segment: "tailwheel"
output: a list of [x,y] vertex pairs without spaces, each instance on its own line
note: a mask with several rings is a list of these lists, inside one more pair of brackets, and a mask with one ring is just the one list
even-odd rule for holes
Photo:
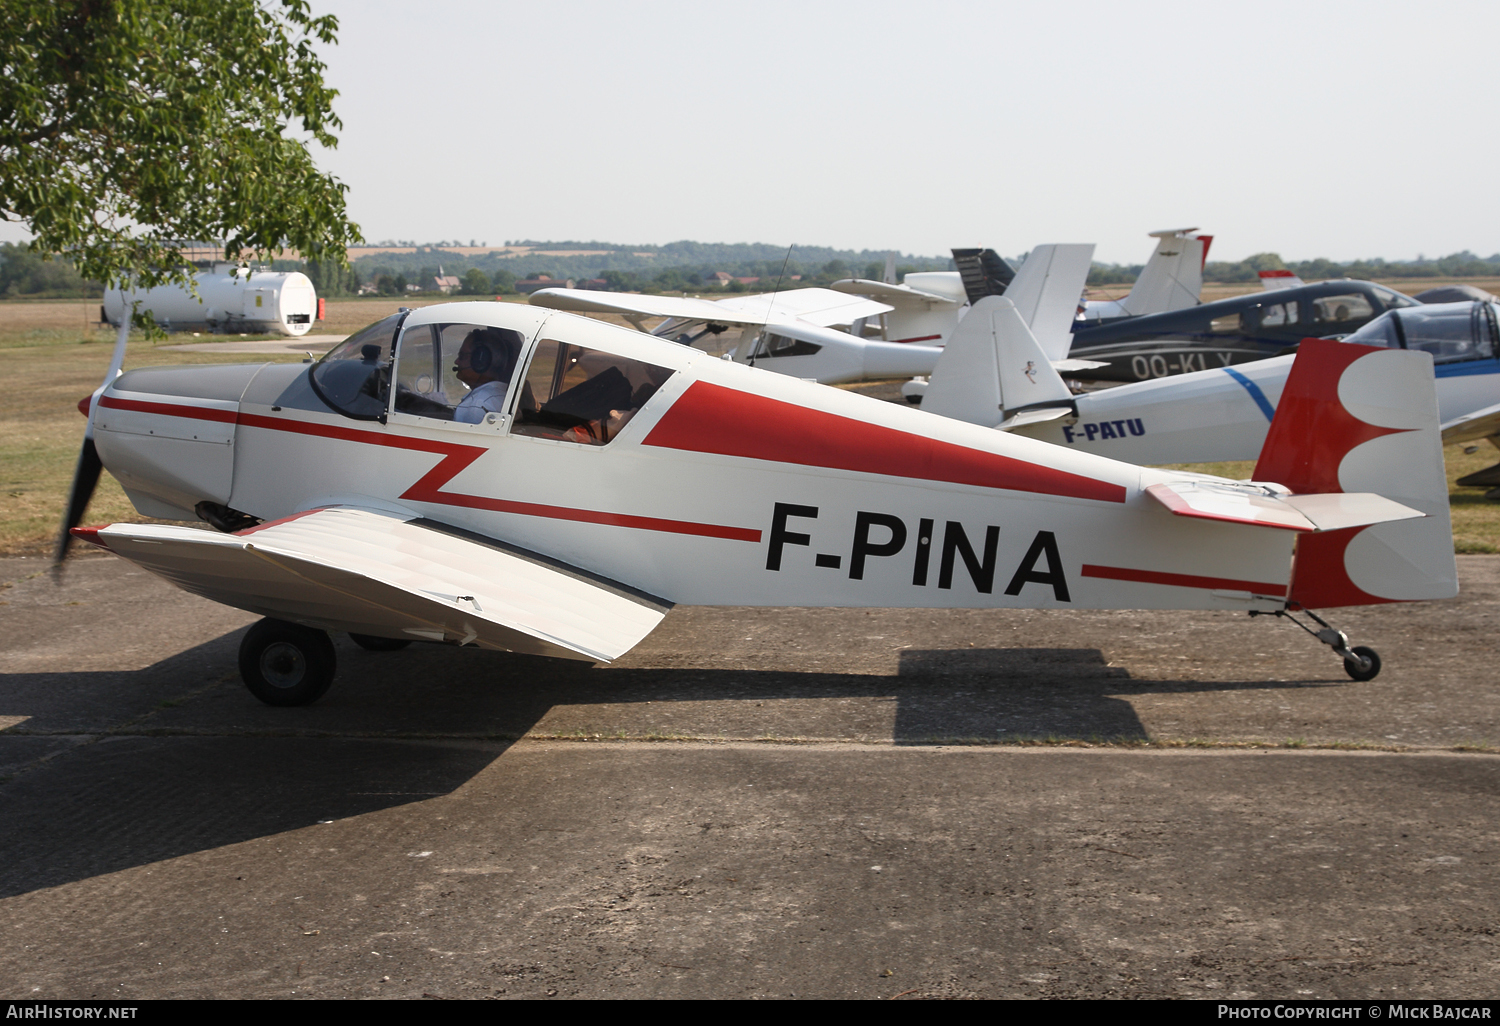
[[324,695],[332,683],[336,668],[335,651],[331,640],[325,631],[267,617],[260,621],[247,632],[239,651],[239,668],[246,686],[261,701],[269,705],[285,707],[311,704]]
[[1350,647],[1347,634],[1333,627],[1311,610],[1305,609],[1299,610],[1318,624],[1322,629],[1315,630],[1302,623],[1287,609],[1269,611],[1250,611],[1250,617],[1270,615],[1289,620],[1297,626],[1333,650],[1343,661],[1345,671],[1352,679],[1362,682],[1372,680],[1380,673],[1382,662],[1376,650],[1365,646]]
[[1353,679],[1357,681],[1368,681],[1373,679],[1379,674],[1381,667],[1381,659],[1375,650],[1366,646],[1357,646],[1349,650],[1351,654],[1355,658],[1345,657],[1344,666],[1346,673]]
[[368,651],[376,652],[395,651],[408,647],[411,643],[411,639],[399,639],[361,634],[351,632],[349,636],[358,646]]

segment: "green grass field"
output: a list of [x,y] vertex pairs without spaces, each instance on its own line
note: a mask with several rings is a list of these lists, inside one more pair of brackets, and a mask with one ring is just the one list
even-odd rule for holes
[[[49,551],[55,535],[85,426],[75,404],[97,387],[108,365],[115,332],[95,326],[98,304],[80,301],[0,303],[0,377],[10,389],[11,400],[0,405],[0,555],[39,555]],[[1456,551],[1466,553],[1500,553],[1500,502],[1483,499],[1484,489],[1461,489],[1451,484],[1454,479],[1500,461],[1500,451],[1483,442],[1472,455],[1453,445],[1446,452]],[[161,344],[133,338],[127,356],[126,367],[244,362],[298,362],[296,355],[188,353],[162,350]],[[318,333],[347,334],[396,310],[396,300],[367,299],[330,302],[328,320],[315,328]],[[141,521],[115,480],[105,474],[84,522]],[[1238,479],[1250,476],[1253,463],[1195,465],[1188,468]],[[176,335],[171,342],[192,341]]]

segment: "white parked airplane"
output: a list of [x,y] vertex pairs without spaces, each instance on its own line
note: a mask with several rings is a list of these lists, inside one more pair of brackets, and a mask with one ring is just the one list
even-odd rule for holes
[[578,313],[611,313],[623,316],[643,332],[648,318],[664,318],[648,333],[692,346],[706,336],[734,332],[735,344],[726,356],[734,361],[828,384],[926,373],[934,365],[940,350],[931,346],[897,344],[863,338],[832,325],[853,325],[891,312],[891,305],[822,288],[808,288],[714,300],[556,288],[535,291],[528,301],[535,306]]
[[[838,290],[813,288],[716,300],[611,293],[561,288],[538,290],[529,300],[533,305],[582,313],[613,313],[623,315],[643,331],[646,317],[667,318],[650,333],[688,344],[738,327],[739,335],[729,360],[827,384],[928,374],[933,369],[963,306],[959,297],[916,287],[925,284],[936,290],[958,283],[956,272],[930,272],[926,276],[908,275],[904,285],[846,280],[835,284]],[[1093,245],[1044,245],[1035,248],[1006,288],[1059,362],[1066,356],[1074,312],[1089,269]],[[880,317],[884,334],[902,336],[895,342],[860,335],[858,325]],[[835,324],[851,326],[852,332],[832,328]]]
[[[1339,605],[1451,597],[1456,577],[1445,506],[1424,517],[1417,507],[1445,494],[1428,355],[1339,345],[1354,361],[1284,406],[1255,484],[1145,469],[749,368],[619,326],[515,304],[456,303],[401,312],[354,335],[315,364],[135,369],[116,378],[124,336],[106,384],[91,397],[89,433],[64,528],[196,594],[264,615],[240,646],[240,671],[254,694],[273,705],[314,702],[333,679],[336,655],[327,631],[350,631],[366,648],[397,647],[414,639],[607,663],[630,649],[678,602],[707,605],[1226,609],[1281,615]],[[211,522],[219,532],[162,524],[74,528],[102,460],[144,515]],[[1319,619],[1317,633],[1357,680],[1375,676],[1380,659]],[[1300,429],[1308,417],[1330,426],[1314,440]]]
[[[1142,464],[1214,462],[1255,459],[1261,453],[1295,359],[1290,355],[1130,384],[1074,395],[1050,366],[1020,317],[975,317],[977,312],[1001,307],[1005,300],[989,299],[974,309],[951,339],[922,399],[923,410],[989,427],[998,427],[1073,449]],[[1345,339],[1348,343],[1429,353],[1435,363],[1435,383],[1443,442],[1449,444],[1489,437],[1500,441],[1500,311],[1494,303],[1466,302],[1410,306],[1389,311]]]

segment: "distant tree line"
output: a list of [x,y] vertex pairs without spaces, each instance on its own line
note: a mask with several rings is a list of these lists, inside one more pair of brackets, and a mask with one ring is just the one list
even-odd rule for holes
[[61,257],[48,257],[32,250],[26,244],[0,243],[0,298],[97,298],[102,296],[103,288],[101,284],[88,281],[79,274],[71,261]]
[[[718,245],[681,242],[651,249],[591,241],[543,242],[527,240],[514,243],[549,250],[608,250],[612,256],[570,257],[531,255],[503,259],[493,255],[470,257],[427,245],[410,254],[371,254],[346,267],[309,261],[277,260],[271,269],[303,272],[311,279],[319,295],[332,298],[356,294],[366,282],[383,296],[405,295],[409,284],[427,286],[440,272],[460,278],[459,294],[474,296],[515,294],[517,279],[549,278],[602,281],[608,291],[658,293],[663,292],[762,291],[777,287],[825,286],[844,277],[882,278],[886,255],[875,251],[839,251],[815,247],[795,247],[789,260],[785,249],[757,244]],[[1444,257],[1397,262],[1378,258],[1340,263],[1323,258],[1286,262],[1276,253],[1258,253],[1239,261],[1209,261],[1203,270],[1206,282],[1255,283],[1261,270],[1289,269],[1308,282],[1341,277],[1364,279],[1423,279],[1500,276],[1500,253],[1485,258],[1464,250]],[[66,257],[41,254],[25,244],[0,243],[0,298],[99,298],[103,286],[84,279]],[[1094,263],[1087,282],[1090,286],[1128,285],[1134,282],[1145,265]],[[916,271],[953,269],[949,257],[898,257],[897,278]],[[729,273],[732,281],[721,285],[716,273]],[[681,261],[667,264],[661,258],[670,254]],[[651,258],[634,256],[642,251],[657,254]],[[695,252],[701,260],[680,259]],[[1025,256],[1009,260],[1017,267]]]
[[[1258,253],[1239,261],[1208,261],[1204,268],[1204,280],[1225,283],[1251,283],[1259,281],[1259,271],[1288,269],[1307,282],[1344,277],[1359,279],[1445,278],[1500,276],[1500,252],[1484,259],[1466,250],[1452,255],[1431,259],[1420,257],[1411,261],[1388,261],[1381,258],[1341,262],[1320,258],[1310,260],[1285,262],[1277,253]],[[1088,285],[1132,284],[1143,268],[1143,264],[1121,265],[1095,262],[1088,279]]]

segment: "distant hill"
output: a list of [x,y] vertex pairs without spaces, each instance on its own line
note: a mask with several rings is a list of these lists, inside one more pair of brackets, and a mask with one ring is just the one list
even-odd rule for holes
[[[349,257],[362,278],[387,274],[404,274],[410,278],[440,264],[445,273],[459,275],[476,268],[490,274],[503,269],[522,279],[544,274],[554,278],[599,278],[607,271],[630,272],[649,277],[671,268],[688,277],[708,275],[721,271],[739,277],[780,276],[784,263],[787,276],[825,274],[864,276],[872,264],[883,271],[888,251],[839,249],[816,246],[794,246],[789,254],[787,246],[759,243],[703,243],[684,240],[663,245],[625,244],[570,240],[557,241],[517,240],[500,246],[464,245],[459,242],[413,245],[388,242],[349,250]],[[898,253],[896,263],[908,270],[940,270],[952,267],[950,255],[923,256]]]

